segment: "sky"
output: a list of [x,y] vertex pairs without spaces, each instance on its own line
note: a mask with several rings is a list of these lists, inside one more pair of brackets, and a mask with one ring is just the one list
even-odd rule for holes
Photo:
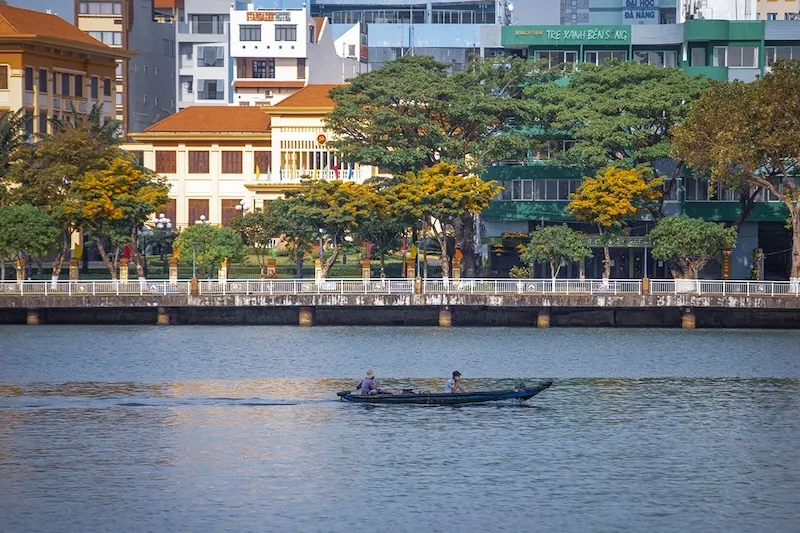
[[41,11],[45,11],[49,9],[71,23],[74,23],[74,0],[7,0],[8,5]]

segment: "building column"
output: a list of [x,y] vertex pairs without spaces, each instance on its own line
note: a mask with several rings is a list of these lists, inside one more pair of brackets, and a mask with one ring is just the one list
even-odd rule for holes
[[79,281],[79,259],[74,257],[69,260],[69,277],[70,281]]
[[314,325],[314,308],[312,307],[305,306],[300,308],[299,315],[299,325],[305,327],[310,327]]
[[696,319],[695,310],[692,308],[684,308],[683,310],[681,327],[684,329],[696,329]]
[[537,328],[550,328],[550,308],[540,308],[538,312],[537,319]]
[[439,327],[452,327],[452,313],[449,306],[445,306],[439,309]]
[[169,308],[163,307],[158,307],[157,325],[170,325],[170,319]]
[[40,325],[40,314],[38,309],[27,309],[26,324],[28,325]]

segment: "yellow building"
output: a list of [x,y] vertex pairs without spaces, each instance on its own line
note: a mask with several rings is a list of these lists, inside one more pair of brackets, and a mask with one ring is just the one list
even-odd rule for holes
[[115,89],[114,85],[116,59],[129,57],[128,53],[112,49],[55,15],[1,5],[0,10],[0,112],[23,110],[26,117],[25,128],[29,134],[46,133],[50,131],[49,119],[68,115],[70,100],[79,112],[86,113],[96,102],[101,102],[105,119],[114,119]]
[[757,0],[757,15],[759,20],[792,20],[796,21],[800,20],[800,0]]
[[237,213],[237,206],[243,201],[249,208],[261,208],[265,203],[299,187],[301,176],[362,181],[376,174],[376,169],[370,166],[344,163],[325,146],[331,134],[324,127],[323,118],[335,105],[327,94],[334,85],[308,85],[273,107],[232,106],[191,106],[138,133],[129,135],[137,142],[123,145],[125,149],[136,153],[144,166],[166,177],[171,184],[170,201],[163,213],[180,227],[192,224],[203,216],[213,223],[227,225]]

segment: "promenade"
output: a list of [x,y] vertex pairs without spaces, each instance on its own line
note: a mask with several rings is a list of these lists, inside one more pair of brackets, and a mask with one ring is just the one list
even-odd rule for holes
[[178,324],[201,323],[240,324],[352,324],[465,325],[608,326],[675,327],[800,327],[800,289],[791,282],[699,280],[641,280],[461,279],[457,280],[371,279],[330,279],[317,282],[309,279],[265,280],[89,281],[29,281],[0,283],[0,323],[139,323]]

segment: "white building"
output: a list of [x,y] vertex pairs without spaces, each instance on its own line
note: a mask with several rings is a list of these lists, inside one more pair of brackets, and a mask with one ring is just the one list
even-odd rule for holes
[[311,17],[305,9],[268,10],[255,8],[253,4],[249,4],[246,10],[231,9],[230,14],[230,55],[233,66],[232,86],[233,90],[233,104],[269,106],[276,104],[306,85],[343,83],[366,69],[366,61],[361,61],[357,46],[360,40],[359,24],[353,25],[353,31],[341,36],[335,44],[327,19],[318,17]]

